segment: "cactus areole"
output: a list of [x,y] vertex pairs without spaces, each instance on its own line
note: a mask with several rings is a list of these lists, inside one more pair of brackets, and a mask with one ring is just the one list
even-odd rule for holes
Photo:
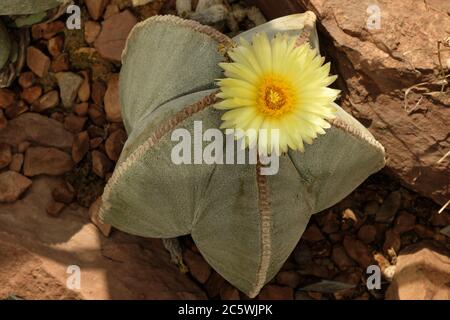
[[[385,166],[384,149],[363,126],[334,102],[339,91],[327,87],[335,80],[319,55],[314,13],[307,12],[277,19],[243,33],[232,39],[209,27],[171,16],[156,16],[136,25],[129,37],[122,59],[123,65],[120,77],[120,93],[122,117],[129,136],[113,174],[104,191],[100,216],[102,220],[125,232],[146,237],[171,238],[190,234],[207,262],[228,281],[250,297],[255,297],[264,285],[274,277],[295,247],[306,227],[310,216],[333,205],[345,197],[369,176]],[[257,148],[258,161],[241,163],[233,162],[212,163],[198,162],[186,163],[174,162],[170,154],[179,142],[172,139],[177,129],[194,137],[199,122],[205,135],[221,128],[221,134],[226,136],[226,129],[255,129],[253,135],[245,135],[236,141],[249,155],[252,148]],[[276,174],[262,175],[262,156],[273,154],[279,148],[279,169]],[[226,138],[211,134],[210,139],[193,139],[192,153],[207,149],[212,140]],[[278,130],[280,136],[274,141],[260,134],[260,129]]]

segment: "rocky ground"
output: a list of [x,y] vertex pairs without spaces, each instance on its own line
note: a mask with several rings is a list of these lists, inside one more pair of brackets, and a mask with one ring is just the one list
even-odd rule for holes
[[[31,28],[31,42],[26,51],[26,66],[11,87],[0,92],[0,299],[13,295],[28,299],[205,299],[248,299],[208,266],[189,237],[181,239],[184,250],[183,259],[189,271],[185,274],[172,263],[160,240],[130,236],[101,224],[96,220],[97,200],[113,170],[127,136],[122,123],[118,98],[118,74],[120,70],[120,57],[127,35],[137,22],[153,15],[170,13],[207,23],[231,35],[264,22],[265,18],[257,8],[241,1],[227,1],[220,7],[197,8],[205,1],[192,1],[193,7],[177,11],[174,0],[156,0],[138,7],[125,0],[85,0],[82,6],[82,30],[65,29],[66,15],[53,22],[36,25]],[[407,61],[399,57],[396,50],[406,51],[405,37],[423,41],[417,34],[402,30],[400,40],[384,39],[380,33],[374,38],[355,30],[361,27],[358,19],[336,9],[334,0],[325,4],[317,1],[287,1],[276,7],[269,1],[253,1],[268,18],[298,10],[311,9],[319,16],[322,46],[342,80],[338,85],[344,92],[341,102],[387,147],[388,167],[373,176],[337,205],[313,216],[297,247],[280,272],[259,294],[258,299],[450,299],[450,215],[448,209],[439,211],[448,198],[448,159],[442,157],[450,145],[448,139],[448,90],[419,98],[425,91],[412,91],[415,109],[405,111],[403,97],[407,88],[417,83],[435,81],[437,54],[431,57],[431,62],[419,53]],[[83,274],[81,290],[73,291],[66,288],[68,265],[80,265]],[[382,289],[369,290],[366,285],[366,267],[379,264],[382,272]],[[434,1],[429,19],[437,19],[447,8]],[[438,30],[426,30],[437,39],[443,38]],[[436,92],[435,83],[428,83],[427,92]],[[402,0],[403,10],[410,10],[410,1]],[[380,105],[389,106],[389,111],[379,109]],[[403,83],[389,80],[401,78]],[[387,15],[399,8],[392,7]],[[442,17],[443,24],[450,19]]]

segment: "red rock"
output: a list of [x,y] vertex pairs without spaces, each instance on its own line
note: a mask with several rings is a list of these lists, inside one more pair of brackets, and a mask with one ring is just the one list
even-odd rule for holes
[[114,15],[120,12],[120,11],[119,7],[115,4],[110,4],[106,7],[105,11],[104,16],[103,15],[104,19],[105,20]]
[[211,268],[207,262],[205,261],[203,257],[195,253],[190,250],[186,250],[183,255],[184,260],[192,276],[202,284],[206,283],[211,273]]
[[122,151],[124,144],[127,138],[127,135],[124,130],[116,130],[108,137],[105,143],[105,145],[106,153],[111,160],[116,161],[119,159],[121,151]]
[[69,57],[68,54],[63,53],[54,58],[51,64],[51,69],[54,73],[58,73],[66,71],[69,71],[70,67]]
[[34,47],[28,47],[27,50],[27,64],[30,69],[38,76],[40,77],[44,77],[48,72],[50,65],[50,61],[49,57],[48,57],[38,49]]
[[104,83],[101,81],[94,81],[92,85],[92,96],[91,94],[92,100],[95,102],[93,103],[99,106],[104,104],[103,103],[103,102],[106,91],[106,87]]
[[394,231],[401,235],[402,234],[409,231],[413,230],[415,224],[416,218],[414,215],[407,212],[401,212],[397,218],[394,225]]
[[324,216],[321,222],[322,227],[321,230],[326,233],[328,234],[333,233],[338,231],[340,227],[340,222],[339,222],[337,214],[336,214],[330,210],[324,215]]
[[17,117],[22,114],[23,114],[30,110],[29,109],[26,103],[22,100],[21,100],[16,103],[5,109],[5,114],[7,118],[12,119],[13,119]]
[[387,290],[385,295],[387,300],[450,300],[450,252],[444,248],[439,248],[427,242],[423,242],[409,247],[401,251],[397,260],[396,271],[390,286]]
[[107,89],[104,98],[104,103],[107,120],[111,122],[122,122],[119,94],[119,75],[113,75],[109,80]]
[[47,48],[50,54],[54,57],[55,57],[62,53],[62,52],[64,45],[64,37],[60,35],[52,38],[48,40],[47,44]]
[[138,21],[134,15],[128,10],[122,12],[112,16],[105,20],[102,24],[102,29],[98,37],[94,43],[95,47],[103,58],[120,61],[122,52],[124,48],[127,37],[131,30]]
[[277,284],[288,287],[295,288],[299,285],[301,278],[299,273],[293,270],[288,270],[290,271],[281,271],[277,274],[276,279]]
[[90,96],[90,90],[89,73],[86,71],[82,71],[81,73],[83,77],[83,81],[78,90],[78,97],[81,102],[87,102]]
[[294,296],[294,292],[292,288],[273,285],[266,285],[261,291],[258,296],[259,301],[260,300],[293,300]]
[[80,117],[73,114],[69,114],[71,115],[66,116],[64,121],[64,125],[65,129],[73,133],[77,133],[82,131],[86,123],[87,119],[87,117]]
[[27,102],[27,103],[31,104],[35,101],[41,96],[42,92],[42,88],[39,86],[34,86],[23,90],[21,94],[21,98]]
[[105,154],[99,151],[95,150],[91,152],[92,156],[92,169],[94,173],[100,177],[105,177],[105,174],[111,170],[113,166],[113,163],[109,160]]
[[8,166],[12,160],[12,157],[11,146],[5,143],[0,143],[0,169],[4,168]]
[[349,257],[358,263],[361,267],[366,268],[373,263],[373,258],[369,249],[368,246],[359,240],[349,236],[345,236],[343,242],[344,247]]
[[101,197],[100,197],[93,203],[92,204],[89,209],[89,214],[91,221],[100,231],[105,237],[109,236],[111,232],[111,225],[101,222],[99,218],[99,211],[101,207],[102,203]]
[[228,283],[224,283],[220,290],[220,296],[221,300],[240,300],[240,298],[239,291],[234,287]]
[[70,183],[64,181],[64,182],[60,183],[57,187],[53,189],[52,194],[53,199],[57,202],[59,202],[65,204],[69,204],[73,202],[75,197],[75,191],[73,187]]
[[9,170],[17,172],[20,172],[23,164],[24,157],[22,153],[17,153],[13,155],[12,158],[11,162],[9,166]]
[[24,166],[24,175],[31,177],[42,174],[53,175],[59,175],[67,172],[73,169],[73,162],[71,158],[68,154],[64,152],[54,148],[40,147],[29,147],[25,153]]
[[85,24],[85,39],[87,43],[92,44],[97,38],[100,33],[101,29],[101,25],[99,23],[92,21],[86,21]]
[[64,31],[66,26],[64,22],[59,20],[56,20],[56,21],[45,23],[43,29],[43,38],[49,40],[55,36],[57,34]]
[[383,252],[387,254],[389,249],[393,249],[397,254],[399,251],[401,246],[401,242],[400,235],[395,231],[391,229],[390,229],[386,231],[385,237],[385,241],[383,245]]
[[18,79],[18,82],[21,87],[25,89],[30,87],[34,85],[35,81],[35,77],[33,72],[29,71],[27,72],[21,73]]
[[216,272],[213,271],[211,275],[207,281],[205,285],[205,288],[207,293],[210,298],[213,298],[219,295],[221,287],[226,283],[225,279]]
[[76,105],[75,104],[74,111],[76,115],[83,117],[87,115],[88,108],[89,104],[86,102],[82,103],[80,103]]
[[95,125],[90,125],[87,130],[90,137],[91,138],[101,137],[103,138],[105,134],[105,133],[104,129]]
[[17,200],[32,184],[31,180],[16,172],[12,171],[7,171],[0,174],[0,202],[13,202]]
[[0,108],[6,108],[10,106],[15,102],[16,98],[15,93],[12,91],[8,89],[0,88]]
[[347,255],[346,251],[342,245],[335,245],[332,250],[331,258],[334,263],[340,268],[338,269],[344,270],[355,265],[352,259]]
[[108,2],[107,0],[85,0],[85,4],[91,17],[95,20],[98,20],[102,15],[105,9]]
[[60,101],[58,91],[54,90],[52,90],[43,95],[38,101],[38,102],[33,105],[33,111],[39,112],[43,112],[49,109],[50,109],[54,108],[58,106]]
[[375,241],[376,240],[377,232],[376,228],[372,225],[363,225],[358,231],[358,238],[364,242],[364,243],[369,244]]
[[90,146],[89,148],[92,150],[98,148],[101,144],[103,141],[104,140],[100,137],[97,137],[89,140],[91,141],[89,142]]
[[8,121],[6,118],[2,109],[0,109],[0,131],[5,128],[6,128]]
[[72,148],[72,158],[76,164],[77,163],[80,162],[84,157],[89,150],[90,143],[88,133],[85,131],[78,133],[74,138],[74,140]]
[[90,104],[88,110],[88,115],[92,122],[98,126],[101,126],[105,124],[106,120],[106,116],[102,108],[94,104]]
[[54,201],[50,201],[46,209],[46,212],[51,216],[55,217],[59,216],[59,215],[64,208],[66,204]]
[[312,224],[313,225],[308,226],[304,233],[303,233],[301,238],[304,240],[313,242],[323,240],[324,238],[320,230],[316,225]]

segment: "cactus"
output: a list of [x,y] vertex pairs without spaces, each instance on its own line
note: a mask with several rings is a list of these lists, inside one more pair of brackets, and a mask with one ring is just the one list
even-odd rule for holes
[[279,157],[280,169],[277,175],[261,176],[261,164],[224,165],[190,164],[176,165],[171,160],[171,150],[176,144],[170,137],[175,128],[185,128],[194,135],[194,121],[202,120],[203,130],[220,127],[222,112],[211,106],[217,101],[215,79],[224,77],[218,63],[227,60],[226,52],[240,36],[250,40],[255,32],[265,32],[271,36],[279,32],[307,38],[313,47],[318,48],[318,40],[315,28],[315,17],[310,11],[274,20],[231,39],[209,27],[171,16],[156,16],[138,24],[130,34],[123,56],[123,65],[120,77],[120,95],[123,120],[129,136],[113,174],[103,192],[100,219],[125,232],[146,237],[169,238],[190,234],[207,262],[227,280],[250,297],[256,296],[264,284],[274,277],[295,247],[311,215],[327,208],[341,200],[370,175],[384,166],[384,149],[360,123],[340,108],[325,135],[318,137],[303,153],[291,150]]

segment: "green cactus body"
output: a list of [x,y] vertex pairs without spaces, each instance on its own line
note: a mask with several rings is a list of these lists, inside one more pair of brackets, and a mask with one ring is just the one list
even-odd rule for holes
[[62,0],[2,0],[0,4],[0,15],[22,15],[35,14],[39,13],[55,8],[63,3],[68,1]]
[[[114,172],[105,189],[100,215],[102,220],[125,232],[147,237],[169,238],[191,234],[201,253],[211,266],[232,284],[251,297],[256,296],[264,284],[274,277],[295,247],[311,215],[331,206],[345,197],[370,175],[384,166],[384,149],[363,126],[343,110],[339,108],[330,128],[302,153],[292,150],[281,156],[278,175],[261,176],[260,166],[252,164],[187,164],[175,165],[171,159],[171,150],[178,142],[171,140],[171,134],[175,128],[185,128],[194,136],[194,121],[202,121],[203,131],[220,126],[222,112],[212,107],[217,90],[213,81],[224,76],[217,64],[225,60],[222,49],[232,46],[232,40],[208,27],[174,17],[166,16],[151,18],[135,27],[128,40],[124,54],[120,82],[122,114],[129,137]],[[305,29],[310,28],[310,43],[317,48],[318,42],[312,13],[304,13],[278,19],[245,33],[239,36],[250,38],[254,32],[263,31],[271,35],[282,31],[298,35]]]
[[9,58],[11,50],[11,44],[8,32],[1,19],[0,20],[0,69],[4,68],[3,67],[7,62]]

